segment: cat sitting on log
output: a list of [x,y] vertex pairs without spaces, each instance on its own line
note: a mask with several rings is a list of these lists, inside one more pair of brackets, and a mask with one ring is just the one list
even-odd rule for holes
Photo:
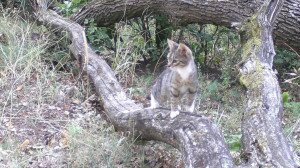
[[184,111],[193,112],[195,108],[195,101],[198,89],[198,83],[197,70],[191,50],[185,44],[179,43],[179,44],[173,41],[168,39],[169,52],[167,57],[168,61],[167,67],[157,79],[156,82],[151,91],[151,108],[165,107],[171,109],[170,117],[173,118],[179,115],[180,110]]

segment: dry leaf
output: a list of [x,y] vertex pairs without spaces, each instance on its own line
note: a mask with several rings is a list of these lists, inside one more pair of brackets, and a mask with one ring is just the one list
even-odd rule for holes
[[60,139],[61,146],[65,148],[66,147],[68,147],[69,143],[69,136],[67,132],[68,131],[62,131],[61,134],[61,141]]
[[80,100],[78,99],[73,99],[72,103],[76,104],[80,104]]
[[5,76],[7,75],[2,71],[0,71],[0,75],[4,77]]
[[48,140],[47,143],[48,146],[50,147],[54,146],[52,145],[55,144],[55,140],[54,136],[50,136],[47,140]]
[[16,89],[16,91],[19,91],[23,89],[23,85],[19,85]]
[[21,149],[22,151],[26,150],[28,146],[30,143],[31,142],[27,139],[20,145],[19,149],[20,147],[20,151]]

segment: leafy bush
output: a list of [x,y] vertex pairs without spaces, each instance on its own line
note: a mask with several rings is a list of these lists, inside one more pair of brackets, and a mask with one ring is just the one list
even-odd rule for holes
[[108,49],[113,50],[115,46],[113,44],[112,40],[109,35],[111,32],[112,31],[108,29],[110,28],[102,27],[97,27],[96,22],[95,24],[94,19],[86,19],[84,23],[87,26],[86,33],[88,41],[96,51],[104,51]]
[[279,79],[281,83],[281,89],[289,93],[289,98],[294,101],[299,101],[300,99],[300,93],[299,95],[300,87],[300,62],[298,57],[297,54],[282,48],[277,48],[276,51],[276,55],[274,59],[274,67],[278,72]]
[[274,59],[274,66],[281,75],[281,77],[284,73],[291,72],[295,67],[295,69],[299,69],[300,67],[300,63],[299,59],[296,54],[292,52],[282,48],[277,48],[276,51],[276,55]]

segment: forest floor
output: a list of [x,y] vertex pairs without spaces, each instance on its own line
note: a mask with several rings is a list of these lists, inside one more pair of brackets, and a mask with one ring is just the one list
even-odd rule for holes
[[52,97],[52,100],[45,102],[39,101],[39,97],[33,96],[43,96],[48,89],[35,87],[36,79],[31,80],[32,85],[16,84],[2,86],[0,93],[0,159],[0,167],[81,167],[88,167],[92,166],[99,167],[183,167],[183,164],[177,151],[170,146],[154,142],[144,142],[135,140],[128,137],[121,133],[116,133],[112,126],[101,117],[106,114],[102,110],[95,94],[82,96],[83,99],[78,98],[81,92],[78,80],[65,75],[56,76],[59,88]]

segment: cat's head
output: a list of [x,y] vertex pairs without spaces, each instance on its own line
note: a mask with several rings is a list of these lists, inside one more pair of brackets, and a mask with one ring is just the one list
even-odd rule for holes
[[168,66],[172,68],[179,67],[184,67],[188,65],[191,60],[193,60],[192,53],[190,49],[184,44],[180,43],[179,44],[173,41],[168,39],[167,42],[168,42],[169,50],[168,57],[167,55],[168,61]]

